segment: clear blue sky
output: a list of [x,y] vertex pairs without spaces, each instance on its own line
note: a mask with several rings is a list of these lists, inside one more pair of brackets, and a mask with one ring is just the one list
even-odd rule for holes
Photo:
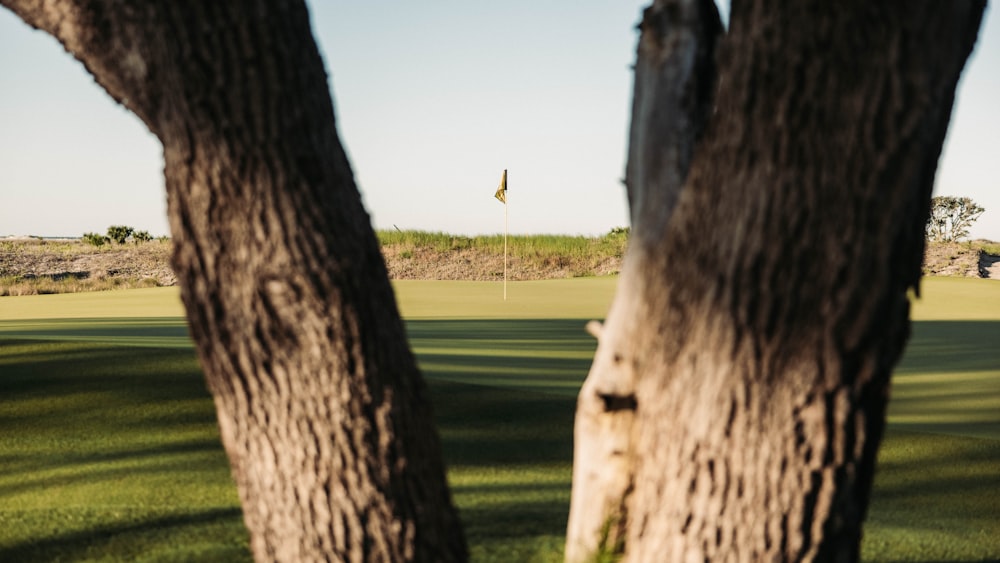
[[[518,233],[600,234],[627,223],[623,176],[637,20],[645,1],[587,0],[570,4],[532,0],[485,3],[334,0],[312,3],[314,30],[327,63],[341,137],[376,227],[430,230],[467,234],[503,232],[503,207],[493,197],[502,169],[509,169],[510,232]],[[6,10],[0,8],[0,235],[80,236],[85,231],[103,232],[110,224],[128,224],[158,235],[167,233],[159,144],[138,120],[114,103],[54,40],[27,27]],[[1000,16],[989,9],[976,52],[966,68],[938,176],[937,194],[970,196],[988,210],[972,229],[972,236],[1000,240]]]

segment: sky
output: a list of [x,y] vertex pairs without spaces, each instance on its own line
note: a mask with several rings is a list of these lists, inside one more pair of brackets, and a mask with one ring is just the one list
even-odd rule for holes
[[[638,20],[645,0],[585,0],[571,4],[531,0],[486,3],[326,0],[311,2],[313,29],[330,75],[339,132],[375,227],[426,230],[472,235],[504,232],[504,208],[493,196],[504,168],[508,170],[508,223],[510,232],[597,235],[628,223],[623,178]],[[7,10],[0,8],[0,235],[72,236],[105,231],[112,223],[129,225],[157,236],[168,234],[160,145],[140,121],[111,100],[55,40],[24,25]],[[970,230],[970,237],[1000,240],[1000,18],[989,6],[977,47],[964,72],[937,177],[936,195],[969,196],[987,210]]]

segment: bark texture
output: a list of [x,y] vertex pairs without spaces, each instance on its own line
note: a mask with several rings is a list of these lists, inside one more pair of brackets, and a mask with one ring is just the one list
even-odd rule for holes
[[631,237],[615,297],[604,325],[593,322],[587,328],[600,341],[591,370],[578,397],[574,441],[573,497],[567,535],[566,560],[585,561],[596,551],[615,553],[622,550],[629,520],[626,502],[634,489],[634,469],[637,462],[635,435],[638,379],[640,375],[635,346],[649,326],[639,321],[649,314],[641,297],[656,288],[645,288],[646,283],[662,284],[662,280],[647,277],[644,268],[661,250],[661,235],[677,202],[694,153],[695,145],[709,119],[715,82],[714,49],[722,28],[714,3],[709,0],[702,2],[656,2],[644,11],[635,70],[635,83],[626,180],[631,216]]
[[[733,2],[729,33],[719,42],[716,89],[679,85],[704,97],[695,103],[674,92],[687,61],[700,61],[701,44],[665,40],[685,33],[652,23],[667,15],[708,13],[703,1],[656,1],[641,25],[627,181],[634,225],[618,293],[599,336],[598,353],[578,401],[573,497],[567,543],[567,560],[583,561],[598,548],[623,554],[627,561],[741,561],[774,560],[856,561],[889,391],[890,375],[910,331],[907,291],[918,288],[926,219],[937,160],[948,124],[957,80],[976,38],[983,2]],[[708,107],[713,108],[703,135],[694,127],[678,137],[644,132],[651,122],[698,124]],[[670,21],[703,39],[710,20],[681,17]]]
[[425,387],[408,346],[381,255],[337,135],[325,71],[312,36],[304,3],[290,0],[236,2],[97,0],[2,0],[26,22],[57,37],[115,99],[137,114],[163,143],[169,212],[176,253],[173,259],[193,335],[218,412],[219,426],[239,489],[255,558],[260,561],[449,561],[466,559],[464,539],[449,495],[436,431],[433,427]]

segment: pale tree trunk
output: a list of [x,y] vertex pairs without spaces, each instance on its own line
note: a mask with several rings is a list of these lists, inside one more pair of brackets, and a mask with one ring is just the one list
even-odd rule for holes
[[960,72],[975,40],[984,4],[978,1],[734,2],[729,33],[719,40],[715,74],[711,55],[717,16],[708,0],[658,0],[645,12],[639,44],[627,180],[634,227],[618,290],[604,326],[590,327],[600,340],[594,364],[578,399],[572,506],[566,548],[568,561],[583,561],[599,551],[633,561],[856,561],[885,415],[891,373],[910,331],[908,291],[918,286],[930,194]]
[[163,143],[170,222],[175,246],[174,263],[196,346],[217,408],[221,434],[237,482],[255,559],[262,561],[452,561],[466,558],[464,541],[447,487],[438,438],[432,423],[425,387],[409,350],[381,255],[336,132],[326,73],[312,37],[306,8],[301,1],[267,0],[232,2],[113,0],[1,0],[28,23],[56,36],[114,98],[138,115]]

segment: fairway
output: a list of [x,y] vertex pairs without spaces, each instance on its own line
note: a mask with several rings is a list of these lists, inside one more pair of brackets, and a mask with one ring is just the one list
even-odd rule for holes
[[[0,561],[111,560],[249,561],[237,499],[215,426],[213,406],[198,371],[176,287],[0,299]],[[559,561],[569,499],[574,398],[588,368],[596,343],[582,330],[586,320],[604,317],[614,291],[615,277],[510,283],[506,302],[499,283],[410,281],[394,283],[414,350],[429,381],[453,488],[475,561]],[[865,561],[983,561],[1000,557],[1000,281],[934,278],[923,281],[923,299],[915,304],[913,337],[894,379],[889,420],[863,546]]]

